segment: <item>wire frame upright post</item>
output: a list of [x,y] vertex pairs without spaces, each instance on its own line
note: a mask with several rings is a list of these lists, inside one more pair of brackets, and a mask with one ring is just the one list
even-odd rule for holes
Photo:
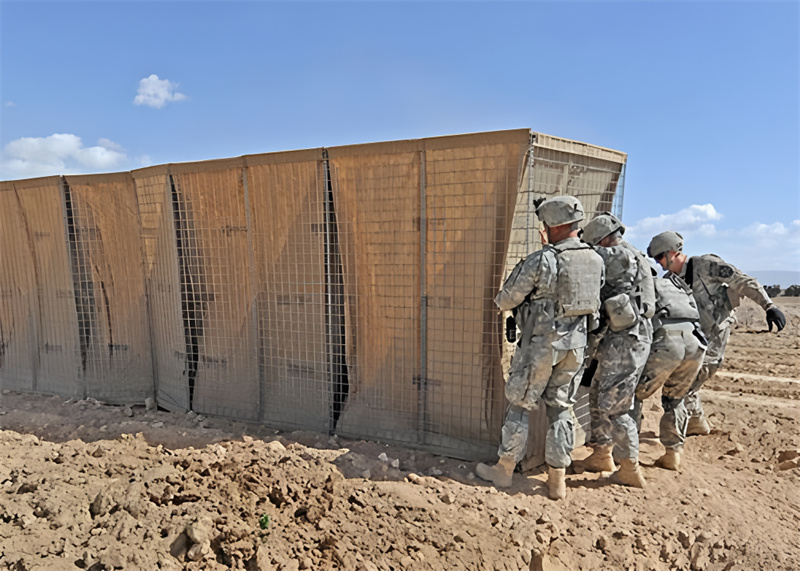
[[614,197],[612,208],[612,212],[617,219],[621,221],[623,214],[623,204],[624,196],[625,176],[627,163],[623,163],[617,184],[617,188]]
[[420,278],[420,374],[418,388],[418,427],[420,436],[423,440],[427,426],[427,291],[426,282],[427,278],[426,271],[427,228],[426,189],[426,170],[425,149],[420,152],[420,268],[419,272]]

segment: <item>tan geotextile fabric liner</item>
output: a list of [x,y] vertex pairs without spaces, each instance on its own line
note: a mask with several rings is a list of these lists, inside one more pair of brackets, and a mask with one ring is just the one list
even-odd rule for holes
[[254,260],[253,290],[257,328],[257,350],[260,390],[261,418],[266,423],[326,432],[329,427],[328,347],[326,341],[325,218],[324,189],[320,175],[322,150],[247,156],[246,179],[249,197]]
[[[70,396],[83,396],[80,347],[75,306],[75,299],[65,227],[59,176],[46,178],[2,183],[3,208],[0,212],[0,222],[3,226],[4,241],[1,247],[4,268],[8,264],[22,271],[28,277],[4,275],[4,287],[33,287],[33,291],[11,290],[9,306],[4,301],[2,319],[5,339],[12,361],[8,364],[17,370],[12,374],[1,368],[2,388],[13,388]],[[18,228],[21,234],[13,238],[5,232],[11,228]],[[12,326],[11,315],[4,312],[14,305]],[[29,360],[29,369],[25,371],[25,357]],[[17,307],[23,304],[31,304],[21,308]],[[20,247],[20,241],[28,247]]]
[[[57,177],[3,184],[0,190],[22,189],[15,201],[1,193],[4,242],[25,230],[30,253],[22,256],[17,246],[0,245],[0,256],[13,255],[15,275],[0,280],[0,318],[14,321],[14,347],[6,345],[5,362],[16,363],[13,369],[0,367],[0,380],[38,391],[86,396],[85,379],[97,390],[93,358],[106,359],[99,349],[119,344],[101,337],[119,311],[110,297],[105,317],[84,304],[87,292],[73,290],[88,275],[94,300],[105,304],[106,276],[120,273],[103,245],[98,253],[91,235],[108,231],[94,220],[96,208],[107,214],[138,209],[142,283],[149,299],[155,375],[160,405],[176,410],[189,409],[189,377],[193,377],[195,411],[272,424],[412,443],[473,458],[494,454],[505,403],[500,372],[501,321],[492,302],[502,279],[504,257],[535,249],[535,234],[519,216],[530,181],[519,174],[531,132],[519,130],[329,149],[333,200],[329,203],[321,149],[150,168],[132,172],[136,200],[99,207],[92,191],[82,192],[78,177],[67,177],[78,190],[70,206],[76,224],[74,252],[68,249],[67,211]],[[562,148],[534,148],[533,189],[541,194],[576,194],[584,203],[588,214],[610,209],[622,165],[605,159],[616,152],[596,153],[597,148],[561,140]],[[426,326],[420,322],[420,265],[425,258]],[[421,254],[421,170],[425,168],[425,252]],[[350,400],[336,426],[335,395],[340,389]],[[79,331],[85,336],[89,369],[83,377]],[[420,356],[423,334],[426,340],[425,379]],[[20,336],[39,351],[18,348]],[[30,290],[34,279],[38,295],[16,293]]]
[[167,165],[132,171],[141,220],[141,226],[144,280],[149,304],[156,395],[159,405],[172,411],[187,410],[189,406],[186,354],[186,342],[181,303],[181,287],[172,196]]
[[74,234],[73,272],[79,284],[78,308],[79,328],[83,318],[85,331],[85,362],[84,373],[87,395],[109,402],[120,403],[142,402],[154,392],[151,341],[144,278],[139,209],[132,177],[127,173],[64,177],[69,196]]
[[345,302],[346,336],[346,352],[349,376],[349,394],[347,406],[338,428],[340,433],[409,441],[415,440],[419,419],[418,415],[420,360],[419,354],[420,174],[421,146],[416,140],[396,143],[365,145],[329,149],[334,208],[342,266]]
[[39,318],[38,288],[34,258],[33,243],[35,236],[29,235],[23,210],[13,183],[0,183],[0,190],[0,285],[0,388],[5,389],[30,391],[34,389],[35,373],[38,356],[37,333]]
[[512,216],[530,136],[527,129],[474,136],[426,141],[426,197],[427,209],[426,285],[428,297],[427,326],[427,365],[425,425],[428,431],[442,436],[441,445],[456,448],[460,441],[475,443],[493,443],[498,441],[504,409],[503,380],[500,362],[501,334],[501,318],[493,301],[501,282]]
[[[348,356],[352,357],[350,397],[342,429],[394,440],[409,440],[462,454],[486,453],[485,444],[497,442],[503,412],[499,320],[492,301],[499,285],[513,207],[530,131],[515,131],[329,149],[348,300]],[[420,167],[425,162],[427,310],[425,380],[420,379],[419,355],[421,350],[419,289],[421,190]]]
[[190,223],[184,236],[184,263],[189,271],[182,276],[182,289],[192,288],[191,301],[196,304],[189,326],[196,331],[197,355],[193,411],[246,420],[257,420],[259,403],[248,247],[248,233],[243,174],[244,159],[225,160],[169,165],[178,198],[178,207]]

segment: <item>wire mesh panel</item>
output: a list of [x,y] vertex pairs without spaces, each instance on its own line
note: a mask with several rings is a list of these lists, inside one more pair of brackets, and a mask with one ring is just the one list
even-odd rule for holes
[[[513,264],[541,246],[534,199],[568,193],[582,200],[588,218],[610,208],[626,157],[623,153],[522,130],[251,156],[235,159],[154,167],[124,174],[28,180],[0,184],[0,253],[5,270],[0,278],[0,382],[4,388],[93,396],[124,403],[156,393],[162,406],[291,428],[300,428],[409,444],[461,457],[484,458],[494,456],[504,414],[503,374],[513,347],[503,343],[502,320],[492,300]],[[533,418],[529,454],[543,452],[544,415]],[[589,423],[585,398],[574,409],[584,424]]]
[[330,384],[331,370],[327,319],[329,303],[326,288],[326,201],[321,170],[322,150],[314,150],[251,156],[246,157],[246,185],[249,203],[254,271],[253,286],[255,319],[257,324],[257,348],[261,420],[272,425],[320,431],[329,431],[333,404]]
[[329,223],[334,224],[340,255],[332,248],[329,269],[330,274],[333,326],[344,318],[345,335],[332,338],[332,357],[346,356],[346,383],[339,383],[338,388],[347,399],[347,404],[336,431],[347,435],[411,443],[419,441],[419,421],[420,329],[419,324],[420,302],[420,182],[421,146],[419,140],[395,143],[329,148],[332,207]]
[[259,399],[256,362],[256,348],[250,286],[250,263],[243,165],[243,158],[170,166],[179,265],[182,307],[186,345],[187,376],[190,408],[194,411],[245,420],[257,420]]
[[36,237],[29,234],[26,217],[13,183],[0,183],[0,259],[2,267],[0,271],[0,388],[31,391],[35,385],[35,374],[38,367],[38,327],[39,317],[38,288],[34,258],[33,241]]
[[464,455],[494,454],[504,413],[503,378],[500,360],[501,338],[500,318],[493,300],[500,286],[507,249],[509,228],[530,135],[528,130],[426,140],[425,191],[427,226],[425,264],[427,300],[427,329],[424,427],[430,444]]
[[68,237],[70,246],[83,371],[87,396],[112,402],[125,403],[140,402],[152,394],[154,385],[149,325],[144,283],[138,205],[132,178],[129,173],[65,177],[64,182]]
[[586,213],[586,222],[599,212],[610,212],[617,185],[627,158],[625,154],[607,149],[537,133],[534,135],[533,152],[533,193],[540,195],[570,195],[580,199]]
[[[11,297],[11,304],[31,303],[24,309],[15,310],[15,324],[3,313],[2,318],[4,333],[18,367],[24,367],[23,347],[34,349],[28,356],[32,369],[32,387],[17,383],[16,388],[68,396],[84,394],[75,300],[65,228],[60,177],[50,177],[3,184],[4,203],[11,205],[11,210],[2,209],[2,224],[23,232],[12,242],[2,244],[4,274],[8,262],[25,273],[32,262],[36,289],[29,294],[17,289]],[[4,388],[12,388],[10,380],[1,369]],[[26,283],[32,285],[30,281],[17,280],[12,287],[20,287]],[[16,200],[8,196],[9,187],[13,188]],[[24,342],[16,332],[28,338]],[[31,324],[22,329],[23,321]]]
[[189,410],[189,396],[186,335],[182,310],[181,285],[176,234],[176,228],[181,228],[182,220],[176,221],[176,213],[179,217],[186,212],[173,209],[173,192],[167,165],[132,171],[140,215],[145,286],[147,293],[151,342],[154,362],[155,390],[159,405],[170,410]]

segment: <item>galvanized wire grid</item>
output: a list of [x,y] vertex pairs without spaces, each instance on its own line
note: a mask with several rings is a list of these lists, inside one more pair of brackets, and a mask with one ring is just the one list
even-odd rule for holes
[[340,156],[331,149],[331,172],[343,263],[348,338],[356,340],[347,346],[349,399],[338,428],[345,435],[362,435],[465,455],[485,454],[496,446],[503,407],[499,319],[493,301],[501,276],[507,239],[507,222],[513,210],[513,200],[520,177],[521,161],[528,144],[465,144],[456,148],[425,147],[392,149],[391,155]]
[[2,228],[0,250],[4,270],[0,279],[3,303],[0,307],[0,345],[0,388],[79,396],[84,394],[81,372],[75,302],[59,179],[54,177],[25,181],[3,182],[0,191],[0,224]]
[[525,148],[515,145],[490,145],[464,149],[429,152],[427,159],[427,206],[431,222],[427,238],[429,255],[426,261],[428,290],[428,384],[426,427],[430,442],[438,447],[492,451],[498,439],[504,406],[500,360],[501,320],[493,300],[500,284],[508,237],[507,231],[520,178]]
[[246,187],[252,246],[254,317],[257,363],[259,418],[264,423],[283,428],[297,428],[325,432],[329,430],[334,373],[331,364],[331,344],[329,336],[329,298],[325,267],[328,256],[329,229],[326,217],[328,202],[322,163],[317,153],[314,157],[303,156],[277,163],[248,158]]
[[172,410],[185,410],[189,408],[186,359],[187,351],[180,283],[180,275],[177,243],[182,223],[177,221],[173,201],[172,185],[166,167],[155,167],[134,172],[133,175],[141,224],[143,271],[145,281],[153,364],[153,386],[151,392],[156,394],[160,405]]
[[259,406],[255,342],[251,308],[251,261],[241,161],[221,161],[201,168],[175,168],[169,173],[175,224],[186,361],[184,374],[188,392],[189,408],[194,411],[245,420],[257,420]]
[[336,398],[345,406],[334,410],[332,428],[346,435],[367,435],[374,438],[407,442],[418,442],[420,403],[420,189],[420,153],[408,148],[389,154],[339,154],[334,149],[326,167],[330,182],[328,218],[332,239],[328,264],[330,307],[330,336]]
[[116,402],[140,402],[152,392],[152,353],[142,265],[141,228],[133,181],[128,173],[62,178],[66,223],[75,296],[84,393],[100,400]]

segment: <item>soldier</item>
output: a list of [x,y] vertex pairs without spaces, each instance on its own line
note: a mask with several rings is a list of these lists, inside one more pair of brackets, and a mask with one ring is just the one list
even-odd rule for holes
[[706,341],[700,329],[699,314],[690,288],[677,274],[667,273],[665,277],[655,279],[656,302],[656,313],[652,320],[654,332],[650,353],[642,376],[636,389],[633,416],[639,430],[641,426],[641,413],[644,400],[662,388],[661,402],[664,411],[659,426],[659,438],[665,449],[665,454],[656,461],[656,465],[671,470],[676,470],[680,468],[688,420],[684,399],[702,365],[706,347]]
[[530,255],[516,266],[495,298],[495,303],[503,310],[515,310],[515,318],[522,333],[511,363],[505,388],[505,395],[509,402],[502,431],[498,463],[494,466],[479,464],[476,470],[478,476],[500,487],[510,487],[514,468],[525,454],[529,427],[529,412],[537,408],[540,396],[545,403],[548,425],[545,446],[545,460],[549,467],[548,482],[549,497],[560,500],[566,495],[565,472],[571,461],[570,454],[574,446],[574,430],[572,410],[581,376],[587,339],[588,318],[596,315],[599,305],[599,292],[603,282],[603,261],[592,249],[577,238],[578,224],[584,217],[583,207],[575,197],[559,196],[544,201],[537,207],[537,215],[544,225],[547,245]]
[[650,320],[655,310],[655,297],[652,270],[644,255],[622,238],[625,228],[617,218],[608,213],[601,213],[587,224],[581,234],[582,240],[596,247],[605,264],[605,284],[601,290],[601,318],[606,324],[596,352],[597,367],[590,386],[590,409],[592,422],[593,452],[582,464],[586,470],[599,472],[616,470],[614,458],[620,459],[620,470],[611,476],[614,482],[640,488],[646,484],[638,465],[639,447],[638,427],[631,415],[636,387],[647,360],[652,339],[652,326]]
[[705,381],[714,375],[723,362],[725,348],[730,334],[730,326],[735,320],[732,310],[739,305],[741,297],[749,297],[765,310],[770,332],[775,324],[778,332],[782,330],[786,322],[784,314],[772,302],[762,286],[757,281],[715,255],[709,254],[689,258],[682,253],[683,239],[677,232],[667,231],[653,237],[647,253],[655,259],[664,270],[677,274],[691,287],[699,314],[702,331],[708,342],[703,364],[685,399],[685,405],[689,415],[687,435],[699,434],[704,435],[710,433],[710,427],[704,413],[698,393]]

